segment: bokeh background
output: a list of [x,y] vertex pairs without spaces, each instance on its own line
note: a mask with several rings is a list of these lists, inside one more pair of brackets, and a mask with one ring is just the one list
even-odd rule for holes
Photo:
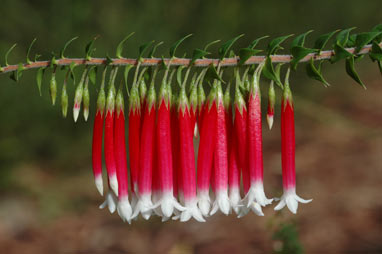
[[[344,61],[334,65],[323,64],[325,76],[332,85],[329,89],[307,78],[302,64],[290,80],[295,97],[296,115],[297,192],[304,198],[314,198],[312,203],[300,206],[298,214],[293,216],[288,210],[275,213],[272,206],[265,208],[265,218],[251,214],[240,220],[232,216],[215,215],[204,224],[191,221],[186,223],[174,222],[161,223],[158,219],[140,220],[130,225],[124,224],[116,214],[110,215],[108,211],[97,209],[103,199],[96,191],[91,174],[91,142],[94,107],[92,107],[90,121],[84,122],[81,116],[78,123],[74,124],[70,113],[67,119],[62,118],[59,104],[51,107],[48,89],[49,75],[45,75],[42,98],[38,93],[34,71],[24,72],[21,82],[15,83],[5,75],[0,76],[0,253],[257,253],[301,253],[382,253],[382,197],[381,192],[382,172],[382,99],[382,78],[376,65],[366,57],[356,66],[368,89],[364,90],[345,74]],[[242,33],[247,35],[238,41],[236,49],[246,46],[253,39],[264,35],[277,36],[314,30],[307,40],[308,47],[318,35],[340,28],[357,27],[357,31],[368,31],[381,21],[382,5],[381,0],[301,1],[297,0],[281,1],[270,0],[246,1],[217,0],[213,1],[192,0],[178,1],[99,1],[0,0],[0,56],[14,43],[18,44],[10,56],[10,64],[25,61],[26,49],[34,37],[38,38],[31,54],[41,53],[48,60],[52,51],[58,53],[65,42],[76,35],[81,37],[67,49],[67,56],[83,57],[85,44],[96,35],[101,35],[96,44],[96,56],[113,55],[116,46],[127,33],[136,32],[125,48],[124,55],[136,58],[139,44],[152,40],[166,42],[158,51],[158,55],[167,55],[169,45],[189,32],[195,35],[179,47],[179,55],[190,53],[195,48],[217,39],[224,41]],[[265,188],[269,196],[281,195],[281,177],[279,113],[277,110],[274,129],[269,131],[264,127]],[[73,84],[68,85],[70,105],[73,101]],[[96,90],[92,87],[91,98],[94,104]],[[59,92],[62,84],[62,75],[58,75]],[[266,41],[258,47],[265,48]],[[264,90],[269,82],[264,80]]]

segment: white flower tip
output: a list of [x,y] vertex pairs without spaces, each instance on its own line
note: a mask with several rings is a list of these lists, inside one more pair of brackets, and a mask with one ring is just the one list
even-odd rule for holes
[[101,176],[97,176],[95,179],[95,184],[97,189],[101,196],[103,196],[103,180]]
[[109,176],[110,189],[111,188],[116,196],[118,196],[118,182],[116,174],[115,174],[111,176]]
[[127,197],[123,198],[118,202],[118,205],[117,210],[119,215],[122,219],[124,221],[128,221],[130,225],[130,221],[132,214],[132,210],[131,206]]
[[192,217],[199,222],[205,222],[205,220],[202,215],[195,202],[195,203],[190,204],[186,205],[186,209],[181,213],[180,217],[180,221],[183,222],[190,220],[191,218]]
[[84,109],[83,114],[85,122],[86,121],[87,121],[89,114],[89,110],[88,109]]
[[210,214],[211,215],[215,214],[218,211],[216,210],[220,210],[223,214],[228,215],[230,211],[230,202],[228,198],[228,195],[224,194],[219,194],[221,195],[218,195],[213,205],[213,208]]
[[78,122],[77,121],[79,114],[80,108],[75,107],[74,106],[73,111],[74,122]]
[[194,137],[197,138],[198,134],[198,127],[197,123],[195,123],[194,132]]
[[211,204],[208,196],[206,197],[199,197],[198,201],[198,205],[199,209],[203,216],[208,216],[211,208]]
[[117,199],[113,192],[109,191],[106,195],[105,201],[98,207],[101,209],[108,207],[108,210],[111,212],[109,213],[114,213],[116,209],[117,205]]
[[264,207],[272,203],[273,199],[269,199],[265,196],[263,184],[260,182],[258,182],[251,186],[251,187],[243,201],[244,203],[246,202],[248,208],[253,204],[251,203],[255,202]]
[[136,218],[141,212],[143,218],[146,220],[147,220],[151,217],[153,205],[151,201],[151,195],[146,195],[139,198],[138,201],[135,206],[133,216],[132,214],[131,219],[132,219]]
[[268,126],[271,131],[272,128],[274,119],[273,115],[271,115],[267,114],[267,120]]
[[295,192],[295,190],[291,190],[293,191],[288,191],[284,193],[280,200],[279,204],[273,209],[276,210],[280,210],[286,206],[287,206],[290,211],[294,214],[296,214],[298,209],[298,202],[303,203],[308,203],[312,201],[312,199],[308,200],[305,200],[299,197]]
[[229,197],[230,203],[230,205],[236,214],[239,214],[240,210],[240,202],[241,200],[240,193],[239,189],[235,189],[235,190],[230,191]]
[[258,203],[254,202],[251,205],[250,209],[257,215],[260,216],[264,216],[264,212],[263,214],[261,206]]

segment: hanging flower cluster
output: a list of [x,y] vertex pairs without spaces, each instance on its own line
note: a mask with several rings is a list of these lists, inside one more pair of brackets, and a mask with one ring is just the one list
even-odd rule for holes
[[[108,189],[105,201],[100,207],[107,207],[113,213],[116,209],[122,219],[128,222],[141,216],[146,220],[154,215],[161,216],[163,221],[175,218],[186,222],[192,218],[200,222],[219,211],[224,214],[235,213],[239,218],[251,212],[263,217],[262,208],[272,203],[273,199],[268,199],[265,194],[263,180],[262,120],[261,108],[260,77],[264,62],[252,71],[248,67],[241,77],[239,69],[235,67],[235,83],[232,90],[231,84],[226,85],[224,94],[221,79],[213,79],[206,99],[204,86],[207,69],[194,73],[189,83],[191,68],[181,66],[176,69],[165,66],[162,81],[157,92],[155,82],[159,67],[143,68],[137,66],[129,95],[128,122],[125,118],[122,85],[116,93],[115,83],[118,67],[112,67],[106,95],[104,89],[107,68],[103,70],[101,87],[98,94],[96,115],[94,120],[93,137],[93,169],[95,184],[101,195],[103,194],[102,169],[102,143],[104,143],[104,154],[106,165]],[[296,213],[298,202],[306,203],[311,201],[302,199],[295,193],[295,152],[293,102],[288,80],[290,74],[288,69],[282,98],[281,123],[282,170],[284,193],[274,210],[282,209],[286,204],[291,212]],[[130,169],[128,172],[125,138],[125,121],[128,125],[128,154]],[[269,99],[268,112],[274,112],[274,91],[273,97]],[[74,117],[78,115],[79,105],[76,101],[74,108]],[[172,82],[176,70],[177,84]],[[218,68],[217,72],[220,77],[223,71]],[[86,81],[86,73],[82,78]]]

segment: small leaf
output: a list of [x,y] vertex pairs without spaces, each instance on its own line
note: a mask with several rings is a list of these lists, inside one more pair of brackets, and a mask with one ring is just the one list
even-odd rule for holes
[[42,96],[41,88],[42,84],[42,79],[44,72],[44,68],[39,68],[36,75],[36,79],[39,92],[40,96]]
[[143,56],[144,54],[147,50],[154,42],[154,40],[149,42],[148,42],[144,44],[139,47],[139,55],[138,59],[140,60]]
[[88,74],[90,82],[95,85],[96,83],[97,67],[93,66],[89,69],[89,70]]
[[174,58],[175,57],[175,53],[179,45],[186,39],[192,36],[192,34],[189,34],[187,35],[174,43],[170,48],[170,52],[169,53],[171,58]]
[[211,53],[204,50],[198,49],[194,49],[192,56],[192,58],[190,62],[190,65],[194,64],[197,59],[201,59],[205,57],[207,55]]
[[243,65],[249,58],[257,54],[263,50],[259,50],[250,48],[243,48],[239,50],[239,56],[240,58],[239,65]]
[[18,68],[17,70],[12,72],[10,76],[10,78],[16,82],[18,82],[22,75],[22,71],[24,70],[23,64],[21,63],[18,64]]
[[38,38],[34,38],[31,43],[27,51],[27,54],[26,59],[28,60],[26,60],[28,64],[31,64],[32,62],[29,58],[30,51],[33,45],[37,39]]
[[284,36],[283,36],[273,39],[268,45],[267,51],[267,55],[269,56],[276,53],[277,51],[278,50],[283,48],[279,45],[283,42],[288,38],[294,35],[292,34]]
[[314,53],[318,50],[314,49],[306,48],[302,46],[295,46],[291,48],[291,53],[293,57],[293,58],[291,62],[292,69],[296,71],[297,65],[301,59],[302,59],[306,56],[311,53]]
[[60,53],[60,57],[61,59],[65,59],[64,53],[69,44],[80,37],[77,36],[75,37],[74,37],[67,42],[66,42],[64,46],[61,50]]
[[331,37],[336,33],[340,31],[340,29],[338,29],[336,30],[331,32],[320,36],[316,39],[314,46],[315,49],[318,49],[318,54],[320,54],[320,53],[323,49]]
[[334,50],[335,54],[330,60],[331,63],[334,63],[342,59],[353,56],[353,55],[340,45],[337,42],[334,47]]
[[16,47],[17,44],[15,44],[6,52],[5,57],[5,65],[8,66],[9,66],[8,61],[8,56],[12,50]]
[[224,85],[225,83],[225,82],[218,73],[214,65],[212,64],[211,63],[207,70],[205,77],[205,79],[208,83],[208,81],[213,81],[215,79],[221,81]]
[[368,44],[378,36],[382,34],[382,32],[364,32],[366,33],[361,33],[356,35],[355,45],[356,47],[356,51],[354,52],[358,53],[364,46]]
[[70,75],[71,79],[72,78],[74,84],[75,82],[74,68],[77,66],[75,62],[71,62],[71,64],[69,65]]
[[162,45],[163,43],[163,41],[160,42],[153,46],[153,47],[149,53],[148,56],[149,58],[153,58],[153,56],[158,46]]
[[365,89],[366,89],[366,87],[361,80],[355,69],[354,64],[354,56],[353,56],[346,58],[346,71],[348,75]]
[[122,58],[121,53],[122,55],[123,48],[125,41],[126,41],[133,35],[134,35],[135,32],[133,32],[131,33],[124,38],[118,45],[116,51],[116,57],[118,58]]
[[89,60],[91,59],[91,55],[95,50],[95,48],[93,48],[93,45],[95,41],[99,36],[94,37],[88,44],[87,44],[85,49],[86,55],[86,60],[90,61]]
[[304,45],[306,36],[310,33],[314,31],[312,30],[310,30],[306,32],[297,36],[296,37],[292,42],[291,44],[291,48],[298,46],[303,47]]
[[204,51],[207,51],[208,48],[214,44],[221,42],[219,41],[221,40],[216,40],[214,41],[213,41],[209,43],[204,47]]
[[224,59],[226,55],[229,51],[233,44],[240,38],[244,36],[244,34],[242,34],[230,40],[225,43],[218,49],[218,53],[220,57],[220,60]]
[[252,41],[248,47],[248,48],[253,49],[254,49],[259,42],[264,39],[269,37],[268,35],[266,36],[264,36],[256,39]]
[[339,32],[336,38],[336,44],[339,45],[343,47],[347,44],[349,37],[350,32],[356,28],[357,27],[353,27],[351,28],[350,28],[343,30]]
[[[382,32],[382,24],[380,24],[376,25],[374,28],[373,26],[372,32]],[[377,43],[381,42],[382,38],[382,34],[381,34],[374,39]]]
[[323,61],[320,61],[318,70],[316,67],[315,67],[313,58],[312,57],[310,61],[306,66],[306,71],[309,77],[320,82],[324,84],[325,87],[331,86],[330,85],[323,77],[321,71],[321,65]]
[[377,42],[374,41],[372,44],[372,49],[369,55],[372,60],[375,61],[382,61],[382,49]]
[[270,56],[267,56],[264,66],[262,70],[262,74],[267,78],[274,81],[280,88],[283,88],[283,86],[280,79],[280,75],[275,72]]

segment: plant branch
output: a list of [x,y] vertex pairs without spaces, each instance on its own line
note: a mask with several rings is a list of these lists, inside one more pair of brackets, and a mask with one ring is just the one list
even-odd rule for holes
[[[181,66],[179,65],[188,66],[192,59],[184,58],[141,58],[141,66],[153,66],[161,64],[164,61],[166,65],[171,61],[171,66]],[[54,65],[61,66],[69,65],[73,62],[77,65],[98,65],[107,64],[108,60],[105,58],[91,58],[90,60],[86,60],[86,58],[65,58],[61,59],[56,59]],[[199,59],[194,62],[194,67],[205,67],[211,64],[217,66],[219,63],[221,67],[230,66],[237,66],[241,58],[237,57],[225,58],[223,60],[215,59]],[[321,51],[321,54],[313,53],[309,54],[298,62],[307,62],[312,58],[315,60],[322,60],[329,59],[336,54],[332,49],[327,51]],[[138,59],[124,58],[115,58],[108,64],[113,65],[138,65]],[[51,61],[35,61],[37,62],[26,63],[22,65],[24,70],[36,68],[47,67],[51,65]],[[273,63],[288,63],[292,61],[293,57],[290,55],[271,55],[271,59]],[[243,64],[246,65],[259,64],[265,60],[266,56],[252,56]],[[15,71],[20,68],[20,64],[15,64],[2,67],[2,71],[0,73],[6,73]],[[372,49],[371,45],[365,45],[356,55],[361,55],[368,54]],[[345,48],[350,53],[355,54],[356,48]],[[382,46],[382,42],[378,45]]]

